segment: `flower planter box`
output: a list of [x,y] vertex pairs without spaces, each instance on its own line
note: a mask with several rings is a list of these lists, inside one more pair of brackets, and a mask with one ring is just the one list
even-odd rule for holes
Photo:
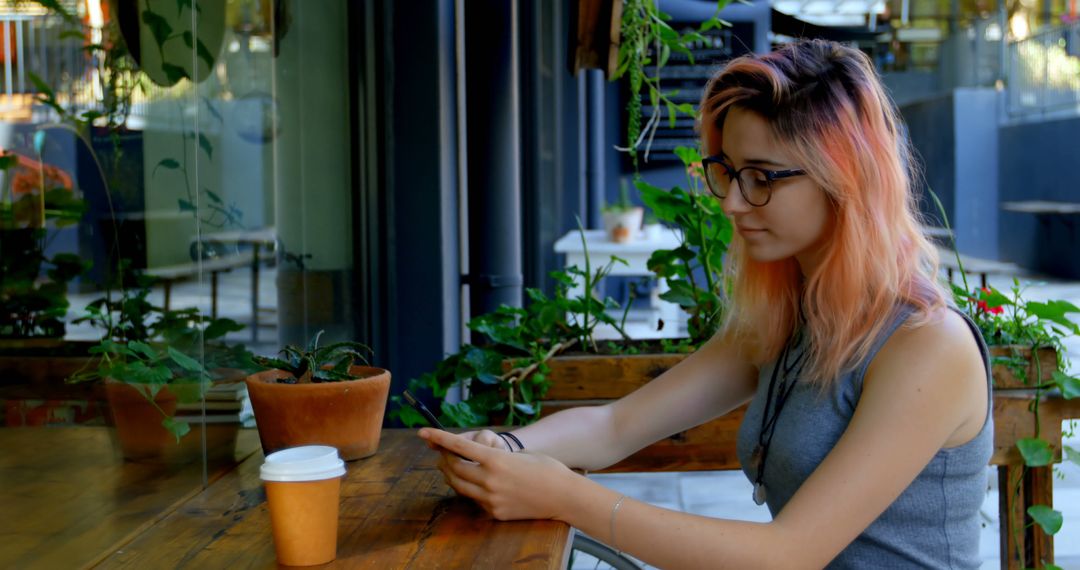
[[[605,404],[628,394],[660,375],[684,359],[686,354],[642,354],[638,355],[579,355],[554,357],[548,364],[551,370],[549,376],[553,382],[543,401],[542,416],[576,406]],[[602,472],[683,471],[738,469],[739,463],[735,452],[737,430],[746,409],[741,407],[721,417],[694,428],[673,435],[643,449]]]
[[[1032,350],[1030,346],[1008,345],[997,345],[989,347],[992,363],[992,373],[995,389],[1032,389],[1037,385],[1050,383],[1053,371],[1057,369],[1057,350],[1052,347],[1041,347],[1036,350],[1037,359],[1032,359]],[[1023,378],[1017,374],[1015,368],[1001,362],[992,362],[1004,358],[1019,358],[1027,361],[1026,371]]]
[[[996,364],[991,367],[995,391],[993,406],[994,428],[994,451],[990,464],[997,466],[1000,489],[1014,489],[1020,477],[1024,477],[1021,496],[1003,492],[1000,504],[1002,518],[1009,512],[1022,530],[1018,535],[1008,523],[1001,528],[1003,566],[1011,569],[1024,567],[1016,553],[1023,552],[1028,567],[1040,560],[1053,561],[1053,537],[1045,534],[1026,514],[1027,506],[1052,503],[1052,467],[1025,468],[1023,459],[1016,447],[1017,440],[1035,436],[1036,420],[1029,407],[1035,395],[1034,383],[1026,384],[1006,364]],[[682,354],[645,354],[641,355],[580,355],[556,357],[549,362],[552,384],[543,401],[542,416],[575,406],[604,404],[626,395],[660,375],[686,357]],[[740,407],[724,416],[651,445],[602,472],[641,472],[739,469],[740,465],[735,454],[736,435],[746,407]],[[1041,378],[1040,384],[1048,383],[1057,366],[1056,353],[1052,348],[1040,348],[1036,353],[1038,364],[1030,358],[1031,350],[1023,347],[991,346],[991,356],[1028,358],[1027,379]],[[1061,419],[1071,417],[1059,396],[1044,396],[1040,435],[1051,444],[1057,462],[1061,460]]]
[[[576,355],[555,357],[550,362],[552,385],[544,397],[542,415],[577,406],[604,404],[627,395],[663,373],[684,359],[685,354],[639,354],[635,355]],[[735,452],[737,426],[741,423],[745,408],[741,407],[715,420],[675,435],[648,447],[604,471],[608,472],[718,470],[740,468]],[[1034,418],[1027,409],[1030,396],[1018,392],[1008,399],[995,403],[995,417],[999,416],[995,440],[1002,443],[994,448],[997,463],[1022,462],[1014,443],[1019,438],[1034,435]],[[1056,350],[1048,347],[1037,350],[1038,364],[1030,358],[1030,347],[991,346],[991,357],[1005,357],[1018,356],[1029,360],[1027,375],[1028,379],[1041,378],[1040,383],[1049,382],[1057,364]],[[995,391],[1030,390],[1035,384],[1025,384],[1008,365],[999,363],[993,364],[992,371]],[[1044,425],[1042,429],[1049,435],[1060,434],[1060,427]],[[1061,450],[1059,445],[1054,451],[1060,457]]]

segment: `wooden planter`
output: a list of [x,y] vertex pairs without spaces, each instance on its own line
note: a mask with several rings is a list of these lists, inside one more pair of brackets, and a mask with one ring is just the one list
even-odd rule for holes
[[1004,358],[1017,357],[1027,361],[1026,372],[1026,379],[1018,377],[1013,368],[1003,363],[993,363],[992,368],[992,373],[995,389],[1032,389],[1037,385],[1049,383],[1052,379],[1052,374],[1057,368],[1057,350],[1052,347],[1041,347],[1036,350],[1037,359],[1032,358],[1032,349],[1028,346],[1005,345],[989,346],[991,358],[1006,357]]
[[[542,416],[575,406],[604,404],[628,394],[660,375],[684,359],[686,354],[645,354],[641,355],[596,355],[560,356],[549,361],[553,383],[546,395],[542,408]],[[740,468],[736,453],[736,434],[745,412],[745,405],[726,415],[653,444],[603,471],[606,472],[725,470]]]
[[202,424],[191,423],[191,431],[179,440],[162,425],[163,414],[173,417],[176,413],[178,401],[177,395],[166,385],[155,394],[151,405],[146,385],[134,384],[108,379],[105,383],[105,391],[119,449],[125,460],[143,462],[187,463],[203,457],[201,429],[206,429],[206,450],[208,459],[233,455],[239,424],[235,422]]
[[369,457],[377,452],[391,378],[390,372],[384,369],[364,366],[352,366],[350,373],[362,378],[350,381],[295,384],[277,383],[276,379],[290,376],[281,370],[269,370],[248,377],[246,381],[264,454],[290,447],[313,444],[329,445],[337,448],[345,461]]
[[[994,453],[990,463],[998,467],[1000,489],[1013,489],[1020,477],[1024,476],[1021,497],[1003,491],[1000,503],[1002,522],[1002,560],[1010,568],[1021,568],[1016,552],[1024,552],[1027,565],[1033,567],[1035,561],[1053,561],[1053,541],[1026,514],[1027,507],[1037,504],[1052,505],[1052,466],[1025,469],[1016,445],[1016,440],[1035,436],[1035,416],[1028,410],[1034,396],[1033,379],[1039,378],[1039,384],[1048,383],[1057,366],[1056,353],[1051,347],[1036,350],[1038,365],[1031,357],[1031,350],[1023,347],[990,346],[991,356],[1021,356],[1029,359],[1026,384],[1018,379],[1011,368],[1001,363],[991,368],[995,390],[993,410],[995,424]],[[549,362],[552,384],[543,401],[542,414],[547,415],[570,407],[604,404],[626,395],[662,374],[686,357],[681,354],[645,354],[641,355],[584,355],[556,357]],[[741,468],[735,453],[737,431],[745,411],[744,406],[722,417],[655,443],[604,471],[621,472],[724,470]],[[1044,396],[1041,436],[1050,442],[1058,462],[1061,455],[1061,419],[1068,416],[1059,398]],[[1009,513],[1024,527],[1019,537],[1008,527]]]

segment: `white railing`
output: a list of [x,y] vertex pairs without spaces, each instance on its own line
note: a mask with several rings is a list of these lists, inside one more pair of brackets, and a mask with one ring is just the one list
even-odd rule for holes
[[1008,113],[1015,117],[1036,114],[1057,113],[1074,110],[1080,114],[1080,22],[1046,30],[1009,44]]

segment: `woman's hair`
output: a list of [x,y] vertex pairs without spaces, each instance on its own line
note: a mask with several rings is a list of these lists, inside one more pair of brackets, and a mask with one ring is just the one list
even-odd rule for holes
[[824,388],[865,358],[898,301],[916,307],[906,326],[922,326],[947,302],[945,291],[937,279],[938,255],[922,233],[911,186],[918,175],[894,105],[885,93],[871,62],[862,52],[829,41],[813,40],[790,44],[768,54],[742,56],[731,61],[711,79],[703,94],[700,117],[702,129],[715,129],[713,141],[721,141],[725,114],[733,107],[757,113],[767,121],[774,136],[825,193],[836,216],[832,232],[825,240],[823,262],[803,277],[795,259],[766,262],[753,261],[737,233],[733,240],[726,265],[729,273],[729,307],[720,334],[741,344],[758,366],[777,357],[797,323],[801,307],[810,343],[805,378]]

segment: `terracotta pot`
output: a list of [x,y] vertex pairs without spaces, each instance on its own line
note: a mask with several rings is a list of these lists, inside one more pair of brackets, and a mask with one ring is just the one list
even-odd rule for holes
[[[166,385],[154,397],[154,406],[149,400],[146,386],[108,379],[105,383],[105,392],[119,447],[124,459],[131,461],[157,461],[183,463],[202,458],[201,425],[192,424],[190,432],[177,441],[176,437],[162,426],[163,413],[171,417],[175,415],[178,397]],[[232,454],[239,426],[236,422],[207,425],[207,455]]]
[[281,370],[269,370],[248,377],[246,381],[264,454],[290,447],[315,444],[329,445],[338,449],[342,458],[348,461],[371,456],[377,451],[390,384],[391,374],[385,369],[363,366],[352,366],[350,373],[362,378],[352,381],[293,384],[277,383],[276,379],[290,376]]

